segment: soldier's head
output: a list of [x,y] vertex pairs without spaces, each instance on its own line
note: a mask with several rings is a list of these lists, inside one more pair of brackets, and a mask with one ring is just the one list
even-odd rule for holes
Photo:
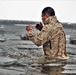
[[41,16],[43,21],[44,21],[50,16],[55,16],[55,12],[53,8],[51,7],[45,7],[42,11],[42,15]]

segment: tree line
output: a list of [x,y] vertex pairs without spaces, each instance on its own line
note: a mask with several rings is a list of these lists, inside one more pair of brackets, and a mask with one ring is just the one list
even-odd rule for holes
[[[35,24],[39,22],[37,21],[30,21],[18,20],[0,20],[0,25],[3,24],[9,25],[18,24]],[[64,28],[76,28],[76,23],[67,23],[69,22],[63,23],[61,22]]]

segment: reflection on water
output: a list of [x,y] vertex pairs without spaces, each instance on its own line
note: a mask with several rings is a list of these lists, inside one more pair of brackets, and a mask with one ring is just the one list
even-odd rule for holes
[[64,70],[63,67],[63,65],[58,65],[60,66],[43,66],[41,72],[51,75],[62,75],[62,71]]
[[[42,46],[38,47],[35,45],[34,44],[32,41],[25,40],[21,40],[20,36],[18,35],[25,35],[26,31],[25,32],[25,28],[24,26],[20,27],[22,26],[11,26],[3,25],[3,26],[0,30],[1,31],[0,35],[2,38],[0,38],[0,75],[72,75],[76,74],[76,45],[74,45],[67,43],[67,51],[68,55],[70,58],[69,60],[58,62],[52,63],[52,62],[49,64],[45,63],[44,66],[41,62],[40,64],[39,61],[43,61],[45,59],[40,59],[42,60],[38,59],[42,56],[43,56],[43,51]],[[6,40],[3,38],[4,37],[6,38]],[[6,41],[3,41],[4,40]]]

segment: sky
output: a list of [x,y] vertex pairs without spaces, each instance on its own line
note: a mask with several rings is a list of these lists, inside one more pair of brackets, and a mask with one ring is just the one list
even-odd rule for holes
[[54,8],[57,18],[60,22],[65,22],[76,23],[76,0],[0,0],[0,19],[3,19],[7,20],[5,19],[12,20],[20,20],[35,21],[42,21],[41,18],[41,13],[44,8],[48,6],[52,7],[53,8]]

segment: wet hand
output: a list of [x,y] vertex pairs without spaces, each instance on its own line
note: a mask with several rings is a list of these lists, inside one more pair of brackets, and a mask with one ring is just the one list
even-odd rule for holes
[[26,30],[28,31],[32,29],[33,28],[32,25],[28,25],[27,27],[26,25]]
[[40,22],[41,23],[37,23],[35,27],[36,27],[36,30],[37,28],[40,32],[43,27],[42,23]]

